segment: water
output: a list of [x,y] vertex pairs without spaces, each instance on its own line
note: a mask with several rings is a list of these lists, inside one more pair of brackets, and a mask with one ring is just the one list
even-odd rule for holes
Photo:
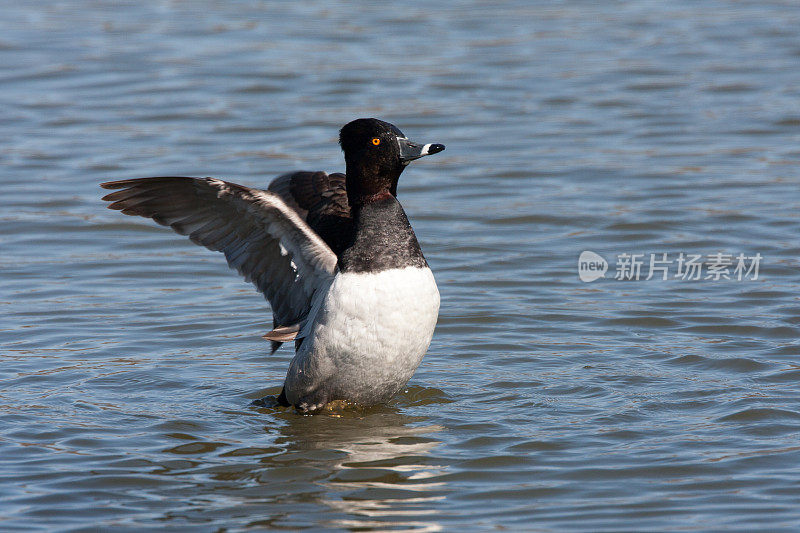
[[[800,530],[800,276],[798,272],[800,123],[800,8],[793,2],[483,2],[419,3],[93,2],[3,3],[0,24],[0,273],[0,530],[244,530],[248,529],[621,531]],[[445,143],[448,151],[412,164],[402,178],[399,194],[439,283],[443,305],[433,345],[407,390],[386,407],[328,417],[248,407],[250,399],[278,391],[291,351],[267,357],[270,316],[263,298],[226,268],[223,259],[148,221],[104,209],[100,181],[151,175],[211,175],[258,187],[288,169],[343,169],[336,129],[360,115],[385,118],[419,141]],[[762,254],[758,279],[644,280],[614,280],[619,254],[666,254],[673,260],[680,254]],[[587,284],[578,279],[578,255],[591,249],[611,263],[605,278]]]

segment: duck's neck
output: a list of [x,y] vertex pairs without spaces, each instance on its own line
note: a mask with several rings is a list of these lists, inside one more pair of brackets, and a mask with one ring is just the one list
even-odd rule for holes
[[372,194],[363,195],[363,193],[352,199],[349,199],[349,202],[352,207],[355,217],[355,212],[360,211],[363,206],[377,202],[385,201],[394,198],[387,188]]
[[381,195],[368,202],[361,202],[351,206],[354,223],[354,230],[351,242],[339,256],[339,270],[343,272],[378,272],[391,269],[411,267],[428,267],[415,235],[398,200],[386,190]]
[[389,196],[396,197],[398,180],[403,168],[395,169],[380,168],[377,164],[369,165],[362,161],[356,162],[347,161],[346,174],[346,188],[349,206],[353,207],[377,201],[384,200]]

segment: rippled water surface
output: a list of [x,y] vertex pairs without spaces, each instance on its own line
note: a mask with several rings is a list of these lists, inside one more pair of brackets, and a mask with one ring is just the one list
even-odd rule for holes
[[[800,247],[800,10],[795,0],[756,2],[620,2],[281,3],[241,2],[4,2],[0,19],[0,343],[0,530],[156,529],[220,531],[255,529],[403,530],[800,530]],[[406,391],[385,407],[312,417],[247,406],[252,399],[278,391],[292,351],[268,356],[269,309],[263,298],[226,267],[224,259],[155,224],[104,209],[99,181],[152,175],[211,175],[258,187],[289,169],[344,169],[336,138],[339,126],[361,115],[393,121],[413,139],[447,144],[446,152],[411,164],[398,189],[440,287],[443,304],[431,349]],[[758,276],[705,278],[717,253],[760,257]],[[578,278],[578,256],[588,249],[610,262],[605,277],[587,284]],[[701,280],[676,278],[680,253],[701,255]],[[623,254],[644,254],[640,280],[622,280]],[[650,254],[668,254],[668,280],[648,278]]]

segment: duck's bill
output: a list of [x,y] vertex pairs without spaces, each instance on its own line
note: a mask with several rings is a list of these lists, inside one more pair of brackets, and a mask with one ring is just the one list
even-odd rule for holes
[[403,163],[406,164],[416,159],[443,151],[446,147],[441,144],[422,144],[411,141],[406,138],[402,138],[398,137],[398,141],[400,148],[400,158]]

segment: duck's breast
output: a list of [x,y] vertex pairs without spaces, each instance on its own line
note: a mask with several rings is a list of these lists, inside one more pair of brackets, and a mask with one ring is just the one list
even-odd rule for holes
[[408,267],[374,272],[338,272],[325,296],[301,347],[292,363],[287,381],[287,387],[302,395],[301,390],[323,392],[327,400],[343,399],[363,404],[382,403],[401,389],[412,376],[429,346],[438,317],[439,293],[432,273],[428,267]]

